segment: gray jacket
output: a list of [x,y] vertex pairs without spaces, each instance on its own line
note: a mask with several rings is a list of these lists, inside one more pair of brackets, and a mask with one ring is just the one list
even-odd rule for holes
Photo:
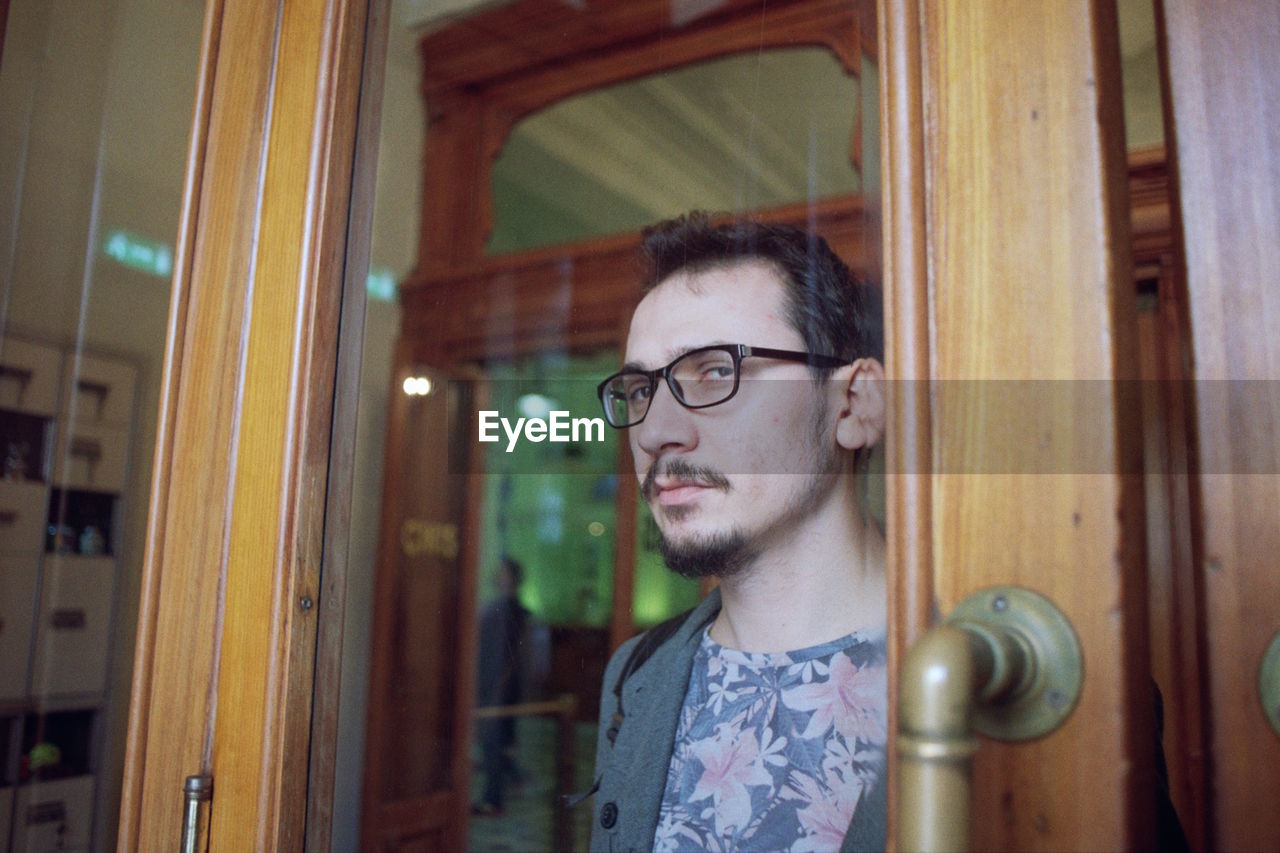
[[[604,676],[596,757],[596,783],[590,850],[614,852],[651,850],[681,709],[686,692],[693,659],[700,642],[702,629],[713,620],[721,607],[718,589],[702,601],[679,626],[621,686],[622,719],[615,720],[619,702],[613,690],[628,658],[641,637],[634,638],[623,644],[610,660]],[[843,851],[884,850],[885,844],[886,802],[883,779],[860,800],[842,846]]]

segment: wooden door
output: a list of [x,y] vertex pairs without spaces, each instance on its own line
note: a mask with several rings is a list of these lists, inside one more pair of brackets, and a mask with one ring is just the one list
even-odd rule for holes
[[394,851],[463,849],[470,796],[470,715],[474,706],[478,521],[483,478],[470,475],[478,382],[422,362],[409,344],[398,350],[388,431],[391,464],[386,467],[373,613],[373,637],[361,831],[362,849]]
[[346,252],[361,76],[370,4],[340,0],[209,0],[175,269],[143,585],[119,840],[120,850],[175,849],[180,837],[184,777],[204,773],[214,776],[209,848],[217,850],[300,849],[304,830],[325,495],[330,470],[329,442],[344,280],[356,282],[346,306],[358,328],[364,275],[359,251]]
[[[1274,334],[1280,305],[1280,112],[1275,95],[1280,84],[1280,5],[1273,2],[1163,0],[1158,4],[1165,50],[1166,124],[1174,176],[1175,214],[1183,239],[1182,267],[1188,296],[1189,362],[1194,379],[1191,431],[1198,436],[1196,465],[1189,480],[1193,498],[1192,563],[1203,586],[1207,738],[1209,761],[1210,843],[1224,850],[1280,850],[1280,815],[1274,807],[1274,792],[1280,788],[1280,734],[1266,716],[1280,721],[1280,707],[1264,708],[1259,693],[1263,655],[1280,632],[1280,575],[1275,564],[1280,548],[1280,425],[1280,347]],[[1269,684],[1280,684],[1280,673],[1271,672]]]
[[974,770],[972,849],[1114,849],[1151,846],[1153,835],[1152,691],[1147,652],[1139,400],[1118,381],[1138,377],[1115,8],[1109,3],[889,1],[880,3],[885,165],[886,309],[890,377],[895,381],[888,465],[892,654],[896,660],[923,630],[978,588],[1009,584],[1033,589],[1055,602],[1072,623],[1083,648],[1085,679],[1079,702],[1062,728],[1022,746],[983,742]]
[[[1043,592],[1067,612],[1084,646],[1086,687],[1066,725],[1028,746],[984,743],[975,768],[974,849],[1116,849],[1154,845],[1151,676],[1165,670],[1179,728],[1165,743],[1181,749],[1178,800],[1194,848],[1257,850],[1280,846],[1280,823],[1267,798],[1280,782],[1280,742],[1260,692],[1280,676],[1260,670],[1280,628],[1277,552],[1277,351],[1273,338],[1280,225],[1280,111],[1275,108],[1280,10],[1274,3],[1162,1],[1157,6],[1178,250],[1159,284],[1160,359],[1147,373],[1178,381],[1129,393],[1139,375],[1123,193],[1115,176],[1120,149],[1114,11],[1107,3],[882,3],[881,45],[885,71],[887,292],[892,377],[914,380],[895,397],[890,518],[895,656],[967,593],[984,585],[1014,583]],[[1140,523],[1145,510],[1177,525],[1148,555]],[[1135,402],[1145,395],[1165,432],[1143,434]],[[1135,475],[1145,464],[1161,493],[1148,495]],[[984,390],[1012,381],[1024,403]],[[1163,608],[1164,623],[1147,630],[1148,609]],[[1160,594],[1178,598],[1175,620]]]

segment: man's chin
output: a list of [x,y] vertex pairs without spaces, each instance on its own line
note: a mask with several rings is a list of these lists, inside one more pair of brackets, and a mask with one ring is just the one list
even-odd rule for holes
[[723,579],[737,575],[753,562],[757,555],[741,531],[733,530],[710,534],[689,534],[670,538],[665,532],[660,535],[659,549],[665,563],[670,570],[686,578],[697,579],[712,577]]

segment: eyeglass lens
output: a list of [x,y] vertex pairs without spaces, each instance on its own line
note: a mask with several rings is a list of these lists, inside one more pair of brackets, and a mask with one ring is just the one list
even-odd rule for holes
[[[668,383],[677,399],[686,406],[695,408],[714,405],[732,397],[736,386],[736,362],[731,353],[723,350],[699,350],[689,353],[673,362],[668,371]],[[606,387],[604,397],[606,412],[611,423],[618,427],[636,423],[644,417],[651,402],[653,389],[648,375],[640,373],[623,373],[613,378]]]

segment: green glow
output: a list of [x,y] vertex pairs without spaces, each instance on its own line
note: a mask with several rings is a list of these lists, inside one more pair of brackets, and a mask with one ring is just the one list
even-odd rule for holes
[[173,250],[167,243],[146,238],[126,230],[116,230],[108,233],[103,244],[103,253],[124,266],[164,278],[171,275],[173,267]]
[[389,269],[378,267],[372,267],[369,271],[366,281],[366,289],[369,298],[379,301],[388,302],[395,302],[398,294],[394,275]]

